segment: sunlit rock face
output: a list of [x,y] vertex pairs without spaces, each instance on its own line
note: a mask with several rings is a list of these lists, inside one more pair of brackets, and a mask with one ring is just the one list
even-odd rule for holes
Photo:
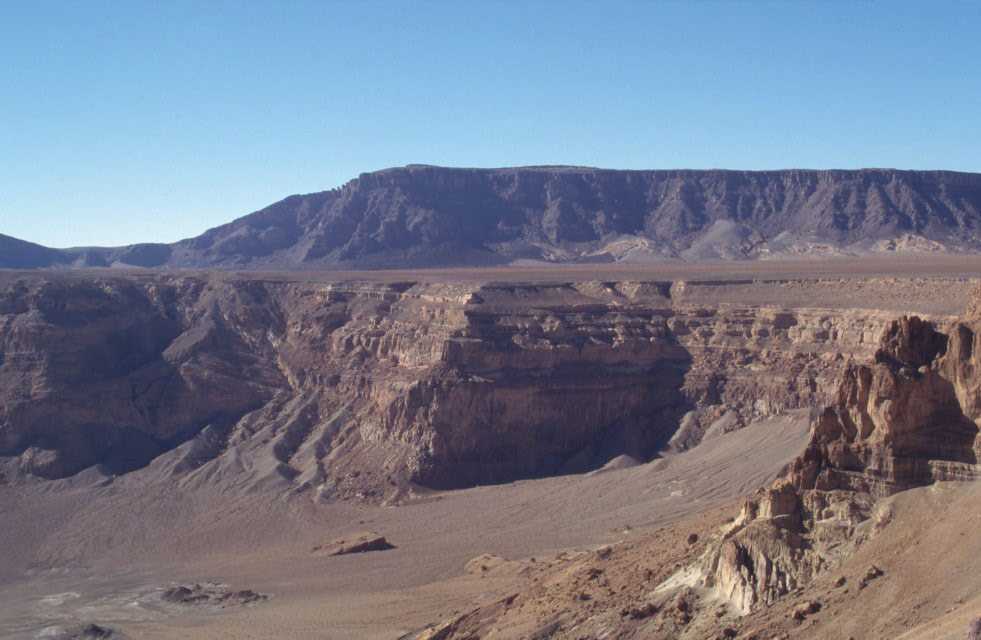
[[828,401],[849,358],[869,358],[891,313],[714,302],[726,283],[596,282],[544,284],[320,282],[279,278],[147,274],[143,276],[28,276],[11,278],[0,292],[0,452],[17,460],[17,473],[59,479],[92,467],[113,475],[155,464],[174,476],[250,486],[271,483],[288,491],[309,490],[322,498],[384,499],[418,485],[446,488],[589,470],[621,454],[645,460],[666,447],[681,450],[759,418]]
[[809,582],[819,572],[833,566],[875,531],[883,514],[876,514],[876,501],[901,491],[945,480],[977,480],[981,477],[978,405],[981,401],[976,351],[978,320],[973,303],[963,318],[943,334],[934,325],[916,317],[903,317],[889,324],[871,363],[848,366],[842,373],[836,399],[815,417],[807,450],[793,462],[784,478],[747,500],[739,517],[704,561],[706,583],[745,614],[758,605],[772,604],[780,597]]

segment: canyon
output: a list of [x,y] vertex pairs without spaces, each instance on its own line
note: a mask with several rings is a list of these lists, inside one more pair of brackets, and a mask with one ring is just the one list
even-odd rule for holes
[[[556,638],[607,637],[700,638],[827,637],[849,625],[857,637],[891,637],[908,630],[906,637],[954,637],[948,617],[969,599],[973,603],[956,616],[966,630],[977,601],[978,575],[967,570],[979,542],[975,527],[981,448],[976,371],[979,289],[963,318],[944,333],[914,315],[890,322],[870,363],[850,364],[842,374],[834,400],[812,416],[808,446],[775,482],[745,500],[737,516],[713,524],[701,545],[698,533],[679,541],[678,530],[662,532],[640,544],[622,543],[560,560],[531,580],[525,589],[411,636],[418,639],[551,637]],[[880,539],[898,534],[909,542],[911,525],[933,534],[923,511],[942,511],[944,501],[956,506],[943,514],[959,531],[954,540],[947,531],[931,540],[942,549],[924,549],[927,554],[947,556],[929,570],[901,551],[882,555]],[[884,607],[878,581],[888,581],[892,570],[901,575],[918,608],[941,592],[953,589],[962,595],[944,613],[919,611],[915,622],[892,601]],[[879,591],[877,620],[867,611],[858,613],[865,590]],[[860,553],[890,563],[887,570],[870,563],[864,571],[855,566]],[[947,494],[925,507],[921,487]],[[898,503],[918,499],[920,513],[906,505],[901,518]],[[937,627],[948,627],[945,635],[935,635]]]
[[[887,575],[871,577],[860,595],[888,600],[874,585],[904,575],[902,560],[877,552],[924,515],[972,504],[977,465],[976,269],[969,259],[927,262],[750,263],[731,268],[711,264],[660,267],[370,272],[0,271],[0,500],[5,514],[0,540],[12,553],[0,569],[0,592],[10,612],[0,632],[25,639],[96,625],[124,637],[218,637],[287,629],[292,637],[605,637],[714,637],[734,633],[819,633],[830,609],[851,620],[832,581],[843,571],[854,586],[867,569],[850,565],[871,553]],[[960,604],[923,597],[921,618],[963,627],[970,574],[953,582]],[[220,594],[203,607],[165,600],[174,590]],[[352,539],[385,541],[339,557],[318,551]],[[940,486],[952,497],[939,503],[923,491]],[[820,603],[794,619],[804,594]],[[952,556],[966,562],[973,538]]]

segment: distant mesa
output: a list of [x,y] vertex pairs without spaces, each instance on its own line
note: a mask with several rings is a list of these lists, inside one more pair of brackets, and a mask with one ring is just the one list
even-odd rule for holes
[[476,169],[411,165],[361,175],[336,190],[290,197],[199,236],[172,244],[142,244],[112,248],[95,247],[52,249],[0,234],[0,268],[89,268],[93,267],[283,269],[483,266],[522,263],[654,262],[668,260],[755,260],[905,253],[976,252],[981,248],[981,174],[887,169],[744,171],[708,170],[627,171],[562,166]]

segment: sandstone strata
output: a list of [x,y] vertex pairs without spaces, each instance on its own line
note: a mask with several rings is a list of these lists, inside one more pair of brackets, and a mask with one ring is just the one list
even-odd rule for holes
[[409,483],[446,488],[591,469],[622,454],[645,460],[666,446],[682,449],[754,419],[827,401],[835,380],[850,358],[867,358],[891,313],[718,300],[730,283],[615,282],[528,284],[325,283],[181,275],[138,277],[53,278],[25,277],[11,280],[0,293],[0,453],[16,457],[15,473],[61,479],[93,466],[108,474],[127,473],[156,459],[181,481],[314,490],[323,498],[400,496]]
[[[780,479],[746,499],[738,516],[707,537],[666,527],[645,542],[620,544],[558,560],[546,568],[528,564],[529,580],[524,590],[418,632],[416,638],[527,637],[581,638],[585,637],[668,638],[787,637],[782,630],[798,628],[823,611],[825,604],[807,591],[817,578],[832,571],[891,525],[893,516],[888,496],[936,482],[981,479],[981,444],[976,341],[981,324],[973,303],[963,318],[944,331],[917,317],[903,317],[887,324],[877,348],[864,364],[849,363],[842,371],[832,402],[814,415],[808,446]],[[839,605],[850,589],[862,590],[889,578],[888,571],[872,564],[852,582],[841,575],[818,592]]]
[[707,583],[745,613],[760,604],[768,604],[809,582],[816,573],[832,566],[873,531],[885,515],[875,513],[876,500],[904,490],[942,480],[972,480],[981,477],[978,402],[975,347],[977,325],[972,317],[953,326],[948,337],[917,317],[905,317],[889,325],[872,364],[849,366],[844,372],[835,402],[816,416],[807,450],[792,464],[786,477],[747,501],[739,517],[716,550],[706,558]]

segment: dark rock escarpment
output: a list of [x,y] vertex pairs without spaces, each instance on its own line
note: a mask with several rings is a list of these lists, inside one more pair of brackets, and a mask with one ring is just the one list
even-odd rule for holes
[[175,244],[144,244],[125,247],[54,250],[0,236],[0,267],[63,267],[125,265],[145,267],[308,268],[340,265],[350,267],[398,267],[436,265],[481,266],[530,259],[550,262],[645,261],[664,258],[701,259],[742,259],[847,253],[979,249],[976,231],[981,225],[981,175],[939,171],[902,171],[889,169],[749,171],[624,171],[574,167],[534,167],[491,169],[462,169],[414,165],[364,174],[335,190],[292,196],[249,215]]

